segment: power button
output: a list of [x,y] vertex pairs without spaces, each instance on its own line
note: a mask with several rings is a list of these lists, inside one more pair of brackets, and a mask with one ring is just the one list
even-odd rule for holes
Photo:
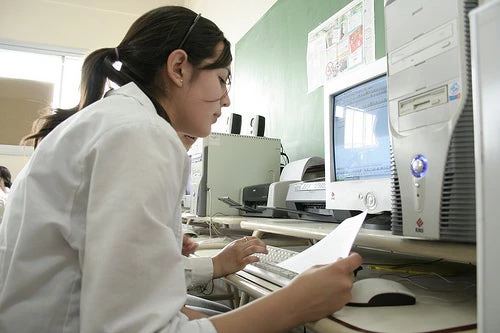
[[410,164],[410,170],[414,177],[419,178],[420,178],[424,177],[427,171],[428,167],[428,162],[426,157],[420,154],[416,155],[416,157],[415,155]]
[[372,210],[373,210],[376,208],[377,204],[377,199],[375,194],[371,192],[368,192],[365,197],[364,203],[367,209]]

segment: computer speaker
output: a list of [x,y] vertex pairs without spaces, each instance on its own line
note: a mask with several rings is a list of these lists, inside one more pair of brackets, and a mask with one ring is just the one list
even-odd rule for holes
[[260,137],[264,136],[265,128],[265,117],[258,115],[255,116],[255,117],[251,119],[250,124],[251,128],[251,132],[250,134],[254,136],[260,136]]
[[240,134],[241,130],[242,122],[242,116],[239,114],[235,113],[231,113],[228,118],[227,120],[228,132],[232,134]]

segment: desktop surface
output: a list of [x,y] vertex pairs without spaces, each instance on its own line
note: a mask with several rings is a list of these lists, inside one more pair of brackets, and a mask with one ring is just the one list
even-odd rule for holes
[[358,249],[363,258],[363,269],[358,272],[356,280],[371,278],[381,278],[396,281],[407,287],[415,296],[417,302],[413,305],[409,305],[385,307],[368,307],[364,308],[347,306],[334,314],[331,318],[348,326],[375,332],[397,333],[408,332],[436,332],[440,331],[455,332],[466,330],[475,330],[477,321],[476,310],[475,266],[467,264],[460,264],[439,260],[377,251]]
[[[329,317],[310,324],[311,328],[316,329],[320,332],[385,332],[389,333],[420,332],[453,332],[476,331],[477,322],[476,313],[475,270],[473,265],[449,263],[410,256],[382,253],[378,251],[362,249],[360,253],[364,259],[363,269],[358,272],[356,279],[361,280],[374,277],[396,281],[403,285],[415,294],[416,301],[414,305],[371,307],[359,307],[347,306]],[[260,297],[280,288],[276,285],[257,276],[252,275],[245,271],[241,271],[227,279],[232,283],[241,287],[246,292],[255,297]],[[401,264],[407,262],[406,266]]]
[[[391,234],[390,231],[361,229],[355,241],[353,251],[359,252],[364,260],[365,268],[358,273],[358,278],[376,277],[404,279],[411,275],[411,282],[402,281],[411,290],[415,292],[417,299],[416,305],[407,306],[368,308],[345,307],[333,315],[307,325],[316,332],[442,332],[477,332],[476,317],[475,272],[456,271],[456,267],[474,267],[476,259],[476,244],[467,244],[409,239]],[[243,229],[250,231],[255,235],[265,238],[274,235],[283,235],[312,240],[321,240],[339,224],[289,219],[243,218],[239,216],[232,217],[228,216],[214,223],[237,223]],[[254,297],[261,297],[281,288],[277,285],[244,271],[241,271],[223,278],[245,294]],[[379,259],[388,256],[393,259],[403,254],[413,257],[420,257],[430,262],[435,261],[434,265],[427,265],[425,270],[420,264],[404,269],[387,269]],[[421,284],[431,286],[428,290],[417,287]],[[271,244],[279,246],[292,245],[288,244]],[[369,253],[376,253],[374,260]],[[438,275],[428,274],[432,271]]]

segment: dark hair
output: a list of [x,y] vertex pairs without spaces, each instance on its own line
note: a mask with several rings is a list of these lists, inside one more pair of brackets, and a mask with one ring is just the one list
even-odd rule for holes
[[31,140],[35,149],[41,140],[52,131],[55,127],[74,114],[78,111],[77,107],[69,109],[57,109],[52,113],[44,115],[34,121],[32,130],[32,134],[29,135],[23,138],[21,142],[23,144],[30,144]]
[[[180,46],[188,55],[189,62],[196,68],[203,69],[210,69],[223,68],[229,66],[232,60],[229,41],[225,38],[223,32],[211,21],[198,15],[189,9],[178,6],[164,6],[150,11],[138,18],[131,26],[121,43],[115,48],[102,48],[91,53],[86,57],[82,67],[82,74],[80,88],[81,95],[79,104],[72,109],[55,109],[53,113],[41,117],[34,122],[32,134],[25,137],[21,142],[28,143],[33,140],[35,149],[41,140],[60,123],[75,113],[103,97],[108,79],[120,86],[133,81],[152,101],[158,114],[170,123],[166,112],[155,98],[155,93],[158,88],[154,86],[156,77],[171,52]],[[203,60],[215,56],[215,46],[222,41],[225,46],[216,61],[203,67],[199,67]],[[121,69],[117,70],[113,65],[118,61],[122,63]]]
[[[170,53],[176,49],[188,32],[197,16],[192,10],[178,6],[165,6],[150,11],[138,18],[131,26],[121,43],[115,48],[105,48],[94,51],[85,59],[82,69],[81,90],[81,97],[78,109],[81,109],[102,98],[106,85],[106,78],[120,86],[133,81],[153,102],[159,115],[168,120],[167,114],[159,104],[154,97],[156,92],[155,81],[159,71],[165,63]],[[199,69],[210,69],[221,68],[229,66],[232,60],[229,41],[225,38],[223,32],[210,20],[200,17],[190,32],[182,48],[188,55],[189,62]],[[198,67],[202,61],[215,55],[215,47],[221,41],[224,45],[224,49],[218,59],[213,63],[202,68]],[[113,64],[118,60],[123,64],[120,70],[114,69]]]
[[7,167],[4,166],[0,166],[0,178],[3,179],[5,186],[10,188],[12,184],[11,179],[11,174]]

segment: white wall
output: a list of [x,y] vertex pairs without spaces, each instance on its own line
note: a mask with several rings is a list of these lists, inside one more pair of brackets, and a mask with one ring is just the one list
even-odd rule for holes
[[0,41],[11,40],[20,43],[30,43],[76,49],[88,51],[103,47],[112,47],[118,44],[133,21],[142,14],[153,8],[165,5],[183,5],[189,7],[215,22],[224,32],[233,45],[237,42],[262,15],[274,4],[276,0],[216,0],[210,1],[194,0],[45,0],[0,0]]
[[227,39],[232,43],[233,47],[239,40],[267,11],[277,0],[215,0],[211,1],[203,0],[186,0],[186,6],[200,13],[205,17],[213,21],[224,33]]
[[0,0],[0,40],[11,40],[22,43],[32,43],[87,51],[105,47],[113,47],[119,43],[133,21],[139,16],[148,10],[166,4],[184,4],[185,0],[130,0],[126,1],[120,0]]

